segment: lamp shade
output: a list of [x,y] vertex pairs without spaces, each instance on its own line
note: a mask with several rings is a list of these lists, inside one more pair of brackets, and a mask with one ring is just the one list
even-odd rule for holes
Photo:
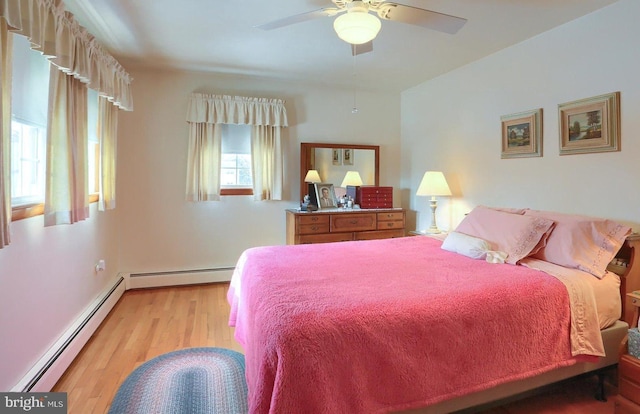
[[334,20],[334,28],[339,38],[351,44],[363,44],[372,40],[376,37],[381,28],[381,22],[376,16],[369,14],[366,7],[354,7],[349,8],[348,12],[338,17]]
[[342,182],[341,187],[354,186],[361,186],[363,183],[359,173],[356,171],[348,171],[345,176]]
[[317,170],[309,170],[306,175],[304,181],[306,182],[313,183],[317,183],[321,182],[321,179]]
[[416,193],[416,195],[425,196],[448,196],[452,195],[443,173],[438,171],[427,171],[424,175]]

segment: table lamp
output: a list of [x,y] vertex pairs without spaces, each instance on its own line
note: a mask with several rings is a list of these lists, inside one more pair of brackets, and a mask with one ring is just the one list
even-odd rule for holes
[[345,176],[342,182],[341,187],[346,188],[346,195],[356,202],[357,190],[358,186],[362,186],[363,182],[358,172],[356,171],[348,171]]
[[308,171],[305,177],[304,181],[310,183],[317,183],[321,182],[321,179],[317,170],[309,170]]
[[437,196],[451,196],[452,194],[443,173],[438,171],[426,171],[416,193],[419,196],[430,196],[430,206],[432,213],[432,222],[427,232],[432,234],[441,233],[436,224],[436,220]]

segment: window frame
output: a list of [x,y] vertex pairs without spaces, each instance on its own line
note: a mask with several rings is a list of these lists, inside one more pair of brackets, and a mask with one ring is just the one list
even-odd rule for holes
[[[31,204],[28,204],[12,207],[12,222],[13,222],[45,214],[44,213],[44,203],[35,203]],[[99,193],[93,193],[89,195],[89,202],[91,203],[98,202],[99,198]]]

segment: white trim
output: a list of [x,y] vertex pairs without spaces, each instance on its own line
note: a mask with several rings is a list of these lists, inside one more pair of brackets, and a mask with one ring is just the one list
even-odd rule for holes
[[124,276],[127,290],[132,289],[172,286],[195,284],[200,284],[222,282],[229,282],[233,273],[234,268],[231,267],[227,268],[218,268],[199,270],[189,270],[170,272],[126,274]]
[[133,274],[120,273],[112,286],[102,292],[85,310],[11,390],[11,392],[49,392],[62,376],[126,290],[132,289],[223,282],[230,281],[234,268],[225,268]]
[[26,375],[13,387],[12,392],[49,392],[61,377],[108,314],[118,301],[125,291],[124,277],[119,274],[117,279],[112,286],[107,289],[93,301],[75,321],[36,363]]

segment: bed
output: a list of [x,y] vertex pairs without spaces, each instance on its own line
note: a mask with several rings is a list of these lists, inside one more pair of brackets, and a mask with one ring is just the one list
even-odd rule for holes
[[[419,237],[307,245],[258,247],[244,251],[237,263],[227,296],[231,306],[230,325],[235,326],[235,337],[245,350],[250,413],[363,413],[412,412],[443,413],[471,407],[569,377],[617,364],[619,347],[627,331],[624,293],[640,288],[640,278],[633,266],[633,246],[627,242],[631,229],[609,220],[531,210],[495,209],[479,205],[445,238]],[[621,277],[606,269],[616,269]]]

